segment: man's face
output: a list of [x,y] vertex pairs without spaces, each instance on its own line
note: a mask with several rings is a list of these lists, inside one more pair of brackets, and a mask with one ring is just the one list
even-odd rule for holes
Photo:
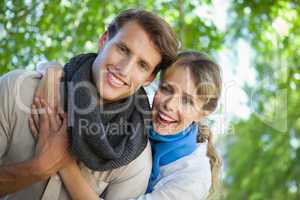
[[153,72],[155,68],[161,61],[161,55],[142,27],[135,22],[128,22],[122,27],[114,37],[109,40],[106,40],[97,57],[93,64],[93,77],[101,97],[106,101],[110,102],[119,100],[129,96],[139,89],[143,85],[149,84],[153,79]]

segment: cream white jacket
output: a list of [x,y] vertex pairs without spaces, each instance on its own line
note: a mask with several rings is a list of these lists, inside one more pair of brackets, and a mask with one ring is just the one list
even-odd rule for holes
[[134,200],[205,200],[208,194],[211,184],[211,170],[210,166],[209,159],[206,154],[207,152],[207,143],[201,143],[194,152],[190,155],[182,158],[174,162],[160,168],[160,176],[154,187],[154,191],[152,193],[143,195]]

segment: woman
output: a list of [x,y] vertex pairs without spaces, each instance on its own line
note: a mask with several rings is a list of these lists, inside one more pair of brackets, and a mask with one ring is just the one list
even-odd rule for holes
[[[150,199],[193,199],[197,200],[207,198],[208,194],[211,196],[216,189],[218,184],[220,160],[212,144],[212,135],[206,126],[199,125],[201,121],[216,109],[221,92],[221,74],[219,66],[206,56],[197,52],[187,51],[179,54],[175,62],[167,69],[161,73],[161,77],[159,88],[154,97],[152,109],[152,125],[149,130],[149,139],[151,143],[153,159],[153,164],[151,176],[148,185],[147,193],[135,199],[143,200]],[[73,199],[99,199],[99,195],[91,188],[81,174],[75,160],[59,172],[65,185]],[[53,112],[40,115],[44,123],[40,123],[40,127],[35,127],[34,118],[31,122],[31,126],[35,134],[38,135],[38,128],[45,129],[51,121],[55,129],[59,129],[59,123],[53,123],[54,119],[58,119],[57,115]],[[43,101],[35,101],[35,106],[40,109],[48,105]]]

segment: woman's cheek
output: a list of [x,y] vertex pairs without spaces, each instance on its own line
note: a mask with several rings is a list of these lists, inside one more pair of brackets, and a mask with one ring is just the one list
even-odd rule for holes
[[160,91],[158,90],[155,95],[153,101],[153,105],[157,110],[157,106],[159,103],[160,95]]
[[180,112],[179,110],[179,118],[181,119],[180,122],[183,127],[185,127],[189,124],[191,123],[191,119],[189,118],[192,116],[188,115],[191,113],[189,113],[185,111],[185,112],[181,110]]

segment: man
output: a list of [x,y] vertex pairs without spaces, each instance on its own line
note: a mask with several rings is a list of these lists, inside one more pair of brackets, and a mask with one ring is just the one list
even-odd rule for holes
[[[131,9],[119,14],[99,40],[99,53],[81,55],[73,58],[64,68],[64,81],[65,109],[68,113],[71,139],[71,150],[82,163],[82,172],[94,189],[100,194],[105,190],[105,199],[125,199],[137,196],[145,192],[151,168],[151,154],[149,145],[145,136],[145,126],[144,122],[147,117],[137,106],[142,106],[147,110],[149,106],[146,100],[141,100],[138,96],[146,96],[142,86],[149,84],[154,78],[159,69],[170,64],[175,56],[177,49],[177,44],[175,36],[168,24],[158,17],[148,11]],[[67,162],[66,156],[68,152],[56,154],[54,148],[56,142],[60,142],[59,138],[51,137],[50,145],[45,145],[39,140],[36,145],[27,123],[30,113],[28,109],[32,103],[32,99],[36,89],[39,85],[40,79],[36,73],[30,73],[20,70],[9,73],[0,78],[0,196],[9,195],[3,198],[12,199],[69,199],[69,195],[61,185],[59,178],[51,178],[49,182],[45,180],[62,169]],[[110,124],[118,125],[117,131],[130,131],[122,135],[110,134],[113,129]],[[124,121],[134,126],[128,129],[121,126]],[[102,129],[97,131],[92,128],[96,124],[100,124]],[[88,123],[82,129],[82,121]],[[97,90],[93,90],[92,86],[96,86]],[[101,106],[106,112],[100,111]],[[96,104],[91,103],[96,99]],[[129,108],[124,110],[125,105]],[[89,83],[84,85],[80,83]]]

